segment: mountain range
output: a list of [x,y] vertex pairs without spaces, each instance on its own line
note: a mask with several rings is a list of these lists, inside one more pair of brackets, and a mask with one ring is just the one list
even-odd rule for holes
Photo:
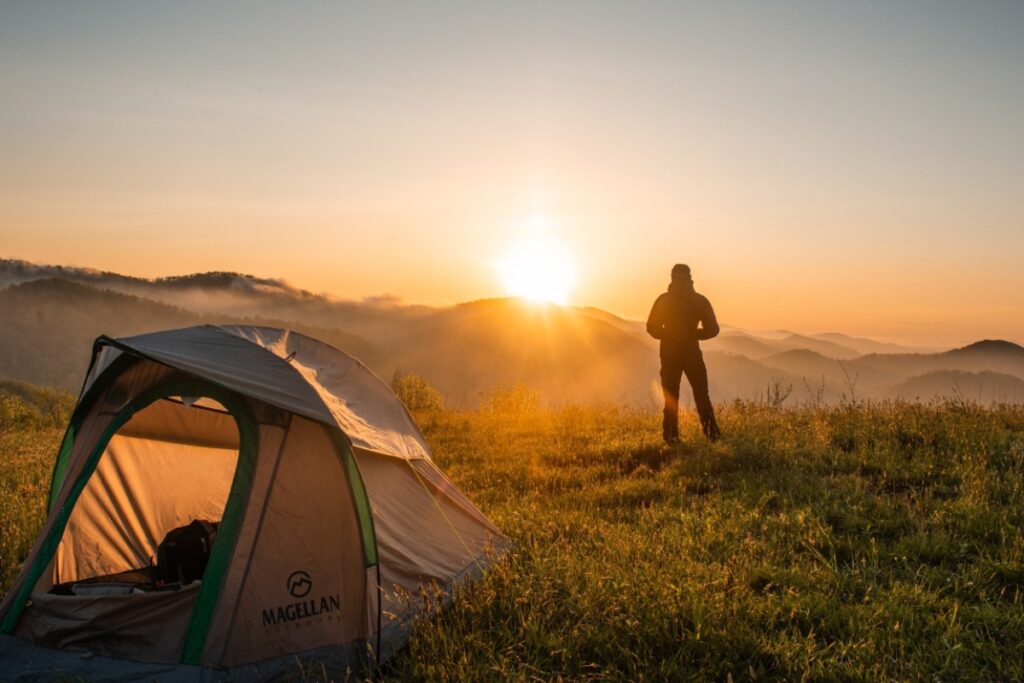
[[[321,339],[356,356],[387,381],[397,373],[418,373],[440,390],[451,406],[473,405],[495,389],[521,383],[536,389],[547,403],[616,402],[656,404],[659,399],[657,346],[640,323],[597,308],[528,303],[517,299],[487,299],[446,307],[408,305],[390,297],[348,302],[298,289],[278,280],[223,271],[149,280],[82,268],[40,265],[0,258],[0,377],[74,390],[80,386],[94,338],[100,335],[125,336],[154,330],[200,324],[257,324],[291,328]],[[720,337],[703,344],[714,401],[767,398],[770,387],[793,387],[789,401],[835,401],[852,398],[927,400],[945,396],[975,401],[1024,403],[1024,348],[1009,341],[986,340],[948,351],[911,347],[836,333],[806,335],[787,331],[763,333],[725,326]]]

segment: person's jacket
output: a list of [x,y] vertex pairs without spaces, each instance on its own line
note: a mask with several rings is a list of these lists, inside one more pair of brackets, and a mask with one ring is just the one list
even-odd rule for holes
[[695,291],[691,283],[672,283],[666,292],[660,295],[655,302],[648,318],[646,329],[651,336],[661,341],[661,350],[663,356],[666,351],[699,351],[699,341],[710,339],[718,335],[719,326],[709,300]]

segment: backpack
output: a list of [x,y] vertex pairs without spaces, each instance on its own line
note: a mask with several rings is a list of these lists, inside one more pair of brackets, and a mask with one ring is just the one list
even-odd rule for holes
[[173,529],[167,533],[157,550],[157,577],[159,582],[188,584],[193,581],[202,579],[210,554],[211,549],[217,535],[217,523],[204,520],[193,520],[190,524]]

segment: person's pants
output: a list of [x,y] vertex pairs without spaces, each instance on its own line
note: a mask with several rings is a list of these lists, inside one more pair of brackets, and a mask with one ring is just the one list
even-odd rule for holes
[[716,440],[720,434],[709,395],[707,370],[699,350],[695,352],[672,353],[662,354],[661,379],[665,402],[663,421],[663,438],[667,441],[678,440],[678,419],[681,376],[685,374],[691,386],[698,415],[704,434],[711,440]]

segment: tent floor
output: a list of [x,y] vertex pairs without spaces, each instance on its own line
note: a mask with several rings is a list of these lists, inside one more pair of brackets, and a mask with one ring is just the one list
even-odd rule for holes
[[142,589],[154,590],[157,580],[156,567],[146,567],[138,569],[133,569],[113,574],[94,577],[56,585],[48,592],[57,595],[75,595],[74,587],[84,585],[92,586],[109,583],[126,584],[133,584]]
[[177,664],[153,664],[93,655],[92,653],[53,649],[37,646],[12,636],[0,634],[0,659],[3,663],[0,679],[7,682],[78,679],[101,682],[130,681],[170,681],[186,683],[208,683],[216,681],[269,681],[284,680],[303,671],[322,671],[341,679],[346,679],[346,673],[366,670],[368,664],[366,643],[358,642],[337,646],[326,647],[246,665],[223,669]]

